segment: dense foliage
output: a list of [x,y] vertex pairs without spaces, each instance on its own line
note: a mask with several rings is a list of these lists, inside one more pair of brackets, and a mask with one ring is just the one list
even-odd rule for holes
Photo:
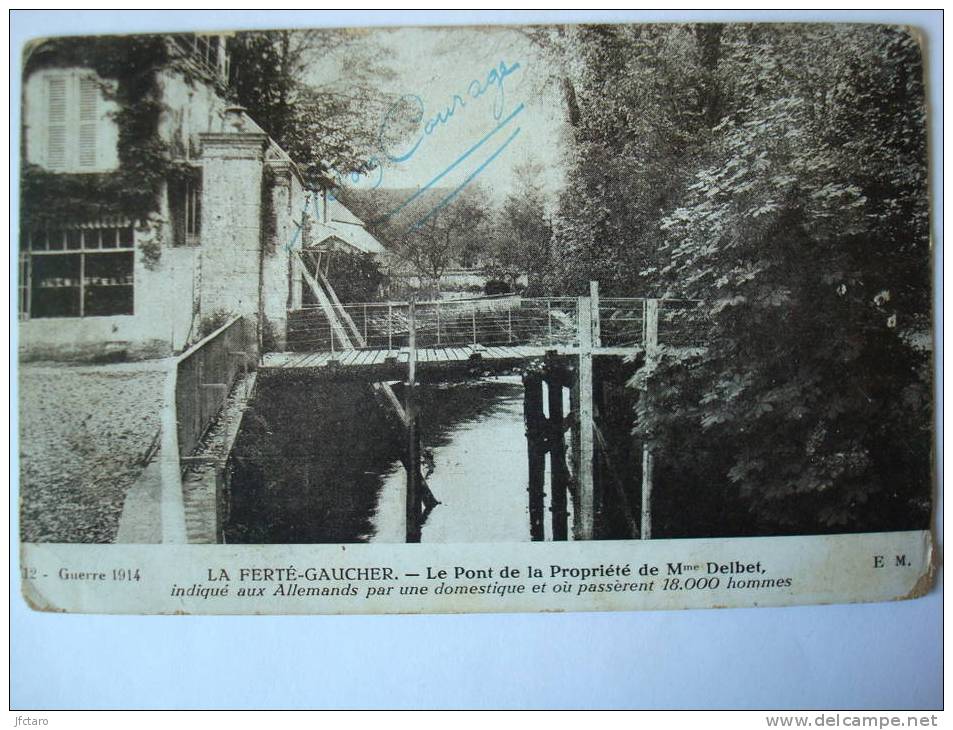
[[[391,99],[387,95],[369,87],[369,79],[386,79],[390,71],[378,63],[379,53],[367,37],[335,29],[251,31],[237,34],[230,44],[232,58],[230,83],[237,100],[248,109],[250,115],[307,173],[309,184],[316,187],[333,179],[335,173],[347,176],[352,171],[365,169],[376,145],[373,137]],[[320,67],[336,58],[346,58],[346,67],[331,69]],[[321,68],[325,73],[314,73],[311,68]]]
[[[932,480],[931,274],[922,68],[917,41],[901,29],[872,26],[685,26],[579,28],[563,40],[560,52],[579,61],[564,68],[573,147],[568,189],[556,216],[548,280],[550,288],[581,290],[588,279],[598,279],[606,292],[700,299],[705,350],[665,350],[658,364],[642,370],[632,385],[649,389],[637,407],[636,432],[655,443],[660,465],[659,500],[713,502],[726,516],[720,532],[841,531],[924,526],[928,520]],[[712,530],[685,517],[672,531]]]
[[382,288],[386,282],[386,277],[379,264],[372,255],[340,249],[332,254],[329,272],[336,294],[342,302],[366,302],[379,300]]

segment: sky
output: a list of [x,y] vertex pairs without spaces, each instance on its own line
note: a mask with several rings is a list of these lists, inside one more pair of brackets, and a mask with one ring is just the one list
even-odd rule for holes
[[[399,106],[391,107],[372,123],[384,131],[384,140],[391,138],[392,117],[402,112],[417,120],[409,137],[384,145],[385,167],[382,177],[372,176],[356,184],[364,188],[376,184],[389,188],[422,188],[431,184],[452,190],[479,182],[498,201],[513,190],[513,167],[531,161],[543,165],[546,190],[554,194],[561,184],[564,111],[556,85],[549,80],[549,68],[531,42],[514,28],[464,28],[404,28],[371,30],[366,41],[382,51],[379,61],[393,71],[393,78],[378,80],[380,92],[398,100]],[[347,73],[347,57],[343,56],[312,70],[312,79],[325,82],[328,75]]]

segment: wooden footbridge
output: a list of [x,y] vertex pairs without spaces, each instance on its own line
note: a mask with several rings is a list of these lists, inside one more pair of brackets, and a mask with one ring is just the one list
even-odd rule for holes
[[593,284],[589,297],[530,298],[511,296],[420,302],[379,302],[340,304],[328,283],[313,281],[314,288],[322,293],[318,304],[288,312],[288,350],[264,354],[261,365],[265,369],[331,370],[340,373],[367,370],[362,377],[373,378],[387,370],[406,372],[412,360],[420,371],[462,364],[490,367],[550,356],[577,356],[588,351],[594,356],[638,356],[662,342],[669,347],[690,347],[696,344],[697,302],[685,300],[660,300],[636,298],[599,298],[597,285]]
[[[258,378],[358,380],[368,383],[406,447],[399,456],[407,474],[406,541],[420,541],[422,526],[441,496],[432,492],[421,469],[420,430],[414,400],[418,374],[435,381],[517,372],[522,375],[528,463],[528,499],[531,539],[544,540],[545,502],[549,496],[553,540],[568,540],[570,515],[575,539],[590,539],[597,535],[598,515],[613,514],[615,534],[644,539],[651,537],[653,453],[651,442],[632,440],[630,429],[635,393],[624,384],[634,371],[671,349],[701,350],[705,325],[699,301],[641,298],[600,298],[597,283],[590,283],[589,296],[530,298],[515,295],[440,301],[341,303],[320,267],[309,269],[302,258],[299,269],[315,304],[288,311],[287,348],[259,356]],[[262,321],[257,322],[257,347],[251,344],[253,326],[249,318],[237,317],[182,355],[167,388],[169,420],[163,427],[163,453],[175,454],[173,474],[193,463],[215,463],[215,534],[221,539],[229,459],[193,453],[223,405],[232,386],[256,349],[261,352]],[[170,493],[182,492],[180,480],[169,478]],[[176,522],[185,536],[185,518],[180,514]],[[402,382],[402,399],[391,385]],[[629,503],[641,501],[641,513]]]
[[[526,393],[524,406],[529,459],[530,532],[533,539],[543,539],[543,507],[548,454],[553,539],[567,539],[568,496],[572,500],[573,534],[577,540],[594,537],[596,450],[606,442],[597,424],[593,390],[593,358],[605,357],[626,358],[637,366],[657,356],[661,348],[698,348],[700,309],[697,301],[599,297],[598,284],[591,282],[589,296],[529,298],[514,295],[441,301],[341,303],[320,268],[313,274],[302,265],[302,274],[317,303],[288,313],[287,351],[264,354],[260,367],[263,375],[279,376],[300,374],[331,379],[359,379],[371,383],[383,407],[394,416],[406,439],[407,503],[407,541],[419,541],[421,525],[438,502],[421,473],[419,431],[414,405],[414,388],[419,374],[455,377],[458,370],[474,375],[521,370]],[[651,537],[652,445],[642,444],[641,523],[628,502],[625,488],[617,483],[618,500],[631,537]],[[389,383],[403,381],[404,400],[400,402]],[[570,412],[563,414],[563,388],[569,388]],[[544,408],[544,383],[548,392],[548,416]],[[571,448],[567,449],[565,433],[569,431]]]

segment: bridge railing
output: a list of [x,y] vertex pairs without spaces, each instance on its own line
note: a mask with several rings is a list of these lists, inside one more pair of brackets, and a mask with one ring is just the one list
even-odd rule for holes
[[708,339],[708,317],[702,301],[686,299],[664,299],[658,301],[658,342],[662,345],[670,347],[703,347]]
[[703,345],[706,335],[706,319],[701,300],[668,298],[662,299],[636,298],[600,298],[598,307],[602,346],[615,347],[643,347],[648,339],[647,329],[650,325],[649,302],[656,302],[657,324],[657,340],[660,345],[675,347],[695,347]]
[[[573,342],[576,336],[577,310],[575,298],[524,299],[515,295],[492,298],[428,301],[416,302],[414,308],[414,323],[418,348],[472,346],[476,345],[495,346],[511,344],[564,344]],[[371,302],[335,305],[334,310],[340,320],[345,323],[353,344],[362,340],[366,348],[394,350],[407,346],[410,324],[410,306],[408,302]],[[332,338],[332,328],[323,309],[319,307],[307,307],[289,313],[288,341],[291,349],[328,351],[341,347],[338,338]]]
[[255,336],[252,325],[239,315],[195,344],[178,358],[175,391],[178,448],[180,457],[186,457],[192,454],[224,403],[233,384],[240,373],[247,371],[250,362],[254,362]]
[[646,300],[641,298],[600,298],[598,309],[600,326],[601,344],[607,346],[641,346],[645,338],[645,318]]
[[[577,297],[525,298],[513,295],[500,297],[416,302],[414,309],[417,348],[524,345],[578,345]],[[642,298],[601,298],[598,307],[601,345],[609,347],[642,347],[647,341],[649,302],[656,302],[658,343],[671,346],[700,346],[704,339],[704,317],[698,301],[673,299],[653,300]],[[346,331],[353,346],[396,351],[408,345],[410,306],[408,302],[369,302],[334,305],[333,310]],[[339,335],[335,337],[324,308],[315,306],[289,311],[288,348],[297,351],[334,351],[342,348]]]

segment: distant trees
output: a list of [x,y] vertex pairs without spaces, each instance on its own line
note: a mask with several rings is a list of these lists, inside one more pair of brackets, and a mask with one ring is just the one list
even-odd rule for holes
[[[426,197],[402,215],[403,226],[385,227],[381,235],[390,240],[396,254],[436,293],[443,273],[453,268],[477,269],[489,276],[505,281],[513,291],[524,276],[532,283],[541,275],[549,260],[549,246],[552,233],[541,183],[542,168],[538,163],[528,162],[515,169],[513,192],[501,201],[494,201],[480,185],[468,186],[443,207],[439,207],[442,192]],[[420,225],[407,225],[412,220],[420,220]]]
[[496,232],[499,215],[499,205],[494,203],[485,189],[476,183],[462,189],[455,196],[452,188],[430,188],[426,190],[381,188],[370,191],[351,189],[341,191],[342,202],[368,223],[368,229],[389,248],[392,269],[418,278],[422,287],[434,295],[439,291],[442,277],[450,270],[461,268],[480,271],[484,264]]
[[588,278],[599,279],[605,291],[698,298],[708,322],[703,353],[666,352],[654,370],[639,374],[652,385],[639,405],[634,427],[677,465],[662,476],[670,499],[685,499],[702,485],[723,494],[722,504],[743,504],[749,515],[740,523],[755,531],[840,531],[924,526],[928,520],[932,479],[932,380],[929,338],[931,299],[924,98],[918,44],[904,29],[871,26],[683,26],[578,28],[558,41],[561,52],[580,61],[565,68],[574,149],[568,187],[554,220],[552,286],[578,290]]
[[[447,201],[450,190],[432,189],[417,197],[397,215],[373,227],[375,234],[385,240],[401,264],[420,278],[423,286],[435,294],[439,291],[441,279],[447,271],[457,268],[474,270],[505,282],[512,291],[525,276],[532,284],[541,276],[549,262],[549,246],[552,235],[541,179],[543,171],[538,163],[528,162],[515,169],[513,192],[502,200],[495,200],[478,184],[469,186]],[[393,210],[416,194],[412,191],[382,190],[363,196],[350,191],[345,199],[370,217],[383,211]]]
[[485,271],[490,275],[505,280],[514,291],[518,281],[525,276],[530,287],[537,287],[539,278],[549,262],[549,251],[552,229],[546,209],[546,202],[541,183],[544,170],[539,163],[529,162],[514,169],[515,189],[494,213],[491,232],[482,258]]
[[441,277],[451,267],[460,265],[461,261],[478,256],[483,247],[483,238],[488,220],[488,205],[485,192],[478,187],[467,188],[439,209],[435,209],[426,214],[399,238],[395,238],[396,254],[413,269],[420,278],[423,285],[435,293],[439,291]]

